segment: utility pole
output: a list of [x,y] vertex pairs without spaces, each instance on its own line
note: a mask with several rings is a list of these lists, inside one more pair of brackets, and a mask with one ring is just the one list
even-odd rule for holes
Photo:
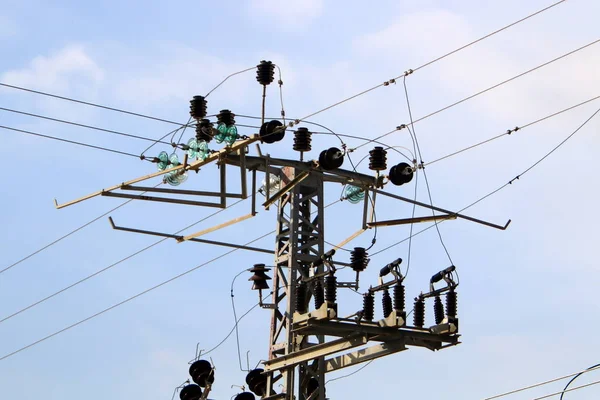
[[[263,366],[249,372],[245,380],[250,391],[239,394],[235,399],[246,400],[258,396],[265,400],[326,400],[325,377],[328,373],[399,352],[411,346],[423,347],[435,351],[459,344],[456,287],[453,265],[433,275],[427,290],[416,294],[411,325],[407,321],[404,280],[399,268],[402,260],[398,258],[383,266],[378,279],[363,295],[363,308],[343,317],[344,311],[337,301],[337,289],[359,289],[359,276],[369,263],[367,248],[354,247],[349,263],[335,258],[335,250],[343,247],[371,228],[460,218],[498,229],[506,229],[508,223],[502,226],[393,194],[384,189],[390,184],[397,186],[409,183],[419,166],[400,162],[387,171],[386,149],[376,146],[369,154],[369,168],[375,176],[341,168],[347,152],[334,147],[321,151],[318,160],[304,161],[304,153],[311,150],[311,133],[301,126],[294,131],[294,150],[300,151],[300,160],[275,158],[262,153],[257,143],[270,144],[283,139],[286,133],[296,122],[285,125],[277,120],[265,122],[263,101],[263,121],[259,133],[249,136],[238,135],[233,112],[223,109],[217,116],[217,128],[205,117],[207,105],[205,97],[195,96],[190,103],[190,113],[195,120],[196,135],[185,144],[173,144],[186,153],[181,163],[176,155],[165,153],[147,160],[157,164],[158,172],[127,181],[63,204],[55,203],[58,209],[98,196],[113,197],[225,209],[229,199],[251,198],[250,213],[185,236],[118,226],[110,219],[113,229],[173,238],[180,242],[189,241],[274,255],[273,267],[258,264],[251,268],[253,288],[258,290],[260,306],[271,311],[268,357]],[[265,195],[264,208],[277,206],[275,251],[200,237],[256,216],[259,191]],[[352,203],[362,202],[362,222],[358,230],[341,243],[329,249],[325,247],[325,214],[324,197],[325,185],[345,186],[345,198]],[[210,162],[219,165],[219,190],[215,192],[185,189],[136,186],[141,182],[158,177],[172,186],[177,186],[187,179],[188,172],[197,172]],[[383,196],[440,212],[436,215],[378,221],[374,219],[377,196]],[[190,366],[190,374],[195,384],[182,385],[180,395],[181,400],[207,399],[214,380],[214,368],[207,360],[197,360]],[[263,86],[263,100],[267,85],[272,82],[274,64],[264,61],[257,66],[257,79]],[[238,194],[228,190],[228,167],[238,169],[240,182]],[[435,324],[425,325],[425,301],[428,297],[434,299]],[[341,268],[351,268],[356,279],[340,283],[336,275]],[[380,295],[383,302],[383,317],[375,318],[375,297]],[[270,303],[266,303],[262,291],[268,289],[271,269],[273,273]],[[208,149],[208,143],[213,139],[226,145],[219,150]],[[265,174],[265,186],[258,190],[257,175]],[[253,144],[257,149],[257,155],[250,155]],[[446,296],[446,305],[442,304],[441,295]],[[248,173],[252,189],[248,189]]]

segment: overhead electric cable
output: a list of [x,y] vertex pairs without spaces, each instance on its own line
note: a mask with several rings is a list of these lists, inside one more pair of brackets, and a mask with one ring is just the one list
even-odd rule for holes
[[432,164],[451,157],[484,144],[488,143],[492,141],[505,136],[510,135],[515,132],[523,129],[556,116],[591,102],[600,98],[600,96],[597,96],[590,99],[559,111],[523,125],[510,129],[505,132],[501,134],[454,152],[441,157],[430,162],[424,164],[424,166],[428,166]]
[[224,83],[229,79],[234,76],[248,71],[256,69],[256,66],[254,66],[249,68],[230,74],[225,78],[217,85],[212,89],[205,95],[205,99],[207,97]]
[[454,50],[413,69],[409,69],[402,74],[390,80],[377,85],[340,101],[310,114],[303,118],[296,121],[302,121],[316,115],[342,104],[357,97],[361,96],[378,88],[385,86],[389,86],[390,83],[394,83],[399,78],[404,77],[413,73],[447,57],[471,46],[481,41],[533,17],[558,5],[566,1],[567,0],[561,0],[531,14],[512,23],[485,35]]
[[132,153],[125,152],[100,146],[93,145],[75,141],[61,138],[49,135],[46,135],[30,131],[0,125],[0,128],[39,137],[41,137],[58,141],[95,149],[114,153],[128,156],[138,158],[140,157]]
[[561,395],[564,393],[575,391],[581,389],[598,384],[600,384],[600,380],[599,380],[583,385],[572,388],[571,389],[563,390],[540,397],[538,397],[532,400],[540,400],[545,399],[556,396],[560,394]]

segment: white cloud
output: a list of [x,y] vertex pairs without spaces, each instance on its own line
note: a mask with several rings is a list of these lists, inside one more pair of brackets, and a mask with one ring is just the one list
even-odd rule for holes
[[269,25],[275,25],[285,30],[292,29],[305,25],[322,14],[324,6],[324,0],[288,0],[284,1],[276,0],[252,0],[249,5],[249,10],[253,17],[262,23],[266,20]]

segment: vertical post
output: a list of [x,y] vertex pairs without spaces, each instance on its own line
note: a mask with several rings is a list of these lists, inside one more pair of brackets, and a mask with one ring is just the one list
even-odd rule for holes
[[[296,334],[292,329],[293,315],[296,310],[296,288],[301,279],[308,277],[310,265],[324,253],[323,181],[321,175],[312,174],[280,199],[278,207],[274,279],[273,280],[273,303],[269,349],[269,360],[303,349],[310,345],[307,337]],[[268,395],[274,394],[274,383],[282,378],[286,400],[305,400],[311,395],[306,391],[312,378],[319,382],[319,396],[312,396],[312,399],[324,400],[324,360],[316,359],[293,368],[283,370],[280,375],[269,374],[267,383]],[[282,171],[290,180],[294,178],[295,169],[285,167]],[[312,296],[312,287],[308,287],[307,302]],[[323,336],[317,337],[319,344],[324,342]],[[323,267],[319,267],[319,274]],[[297,396],[293,395],[297,389]]]

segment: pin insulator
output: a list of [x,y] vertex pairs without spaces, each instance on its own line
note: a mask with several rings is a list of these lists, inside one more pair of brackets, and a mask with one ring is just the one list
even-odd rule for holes
[[235,114],[233,114],[230,110],[224,109],[226,110],[221,110],[219,114],[217,115],[217,119],[219,124],[223,124],[228,127],[229,127],[235,124]]
[[249,392],[242,392],[235,396],[234,400],[254,400],[256,399],[254,395],[255,394],[253,394]]
[[255,394],[262,397],[266,394],[267,390],[267,376],[263,374],[264,370],[260,368],[252,370],[247,374],[246,379],[246,383],[248,384],[248,388]]
[[208,384],[212,384],[214,381],[214,375],[212,372],[212,366],[210,362],[206,360],[198,360],[191,364],[189,369],[189,373],[195,383],[202,387],[206,387]]
[[393,295],[394,310],[400,313],[404,312],[405,306],[405,288],[403,284],[399,282],[394,286]]
[[325,279],[325,300],[329,303],[334,303],[336,302],[337,294],[337,277],[334,275],[328,275]]
[[207,119],[203,119],[196,125],[195,129],[196,139],[208,143],[212,140],[214,136],[213,129],[213,124]]
[[448,317],[455,318],[457,315],[457,294],[454,289],[454,287],[447,292],[446,297],[446,310]]
[[387,167],[387,152],[382,147],[378,146],[369,152],[370,156],[369,157],[369,169],[377,171],[385,170]]
[[207,102],[204,96],[194,96],[192,100],[190,100],[190,113],[191,117],[197,120],[201,120],[206,116],[207,112]]
[[333,170],[339,168],[343,164],[344,158],[344,154],[339,148],[333,147],[328,149],[321,152],[319,158],[319,164],[323,170]]
[[179,394],[180,399],[183,400],[198,400],[201,398],[202,394],[202,390],[198,385],[194,384],[191,384],[184,386],[181,390]]
[[252,290],[257,290],[268,289],[269,287],[267,280],[271,280],[271,278],[265,274],[270,270],[270,268],[266,268],[264,264],[255,264],[253,268],[249,271],[253,273],[253,276],[248,279],[249,281],[253,281],[253,285]]
[[297,285],[296,290],[296,311],[301,314],[303,314],[307,312],[307,304],[306,300],[307,290],[307,286],[305,282],[302,281]]
[[363,188],[351,185],[347,185],[344,191],[345,198],[352,204],[356,204],[363,200],[365,197],[365,192]]
[[369,292],[363,295],[363,319],[367,321],[372,321],[374,318],[374,297],[373,293]]
[[258,66],[257,64],[257,75],[256,80],[262,85],[268,85],[273,82],[274,78],[274,74],[275,64],[269,61],[262,60]]
[[311,137],[312,133],[308,129],[304,127],[299,127],[294,133],[294,139],[293,150],[301,152],[307,152],[311,150]]
[[263,143],[271,144],[280,141],[284,138],[285,134],[285,128],[281,122],[277,120],[271,120],[271,121],[263,123],[259,131],[259,134]]
[[442,322],[444,318],[444,307],[442,303],[441,299],[439,295],[436,295],[434,299],[434,311],[435,323],[438,324],[442,323]]
[[414,174],[413,169],[409,164],[402,162],[390,168],[389,174],[389,179],[392,184],[399,186],[409,182],[412,180]]
[[323,305],[325,301],[324,290],[323,285],[320,279],[317,279],[314,286],[314,300],[315,308],[318,309]]
[[382,300],[383,312],[384,317],[386,318],[392,313],[393,309],[392,303],[392,299],[390,295],[389,291],[386,287],[383,292]]
[[365,248],[360,247],[356,247],[351,251],[350,264],[351,268],[356,272],[360,272],[365,270],[369,261],[367,257],[367,252]]
[[415,298],[413,313],[413,325],[419,328],[423,328],[425,321],[425,302],[423,297],[419,296],[418,298]]

